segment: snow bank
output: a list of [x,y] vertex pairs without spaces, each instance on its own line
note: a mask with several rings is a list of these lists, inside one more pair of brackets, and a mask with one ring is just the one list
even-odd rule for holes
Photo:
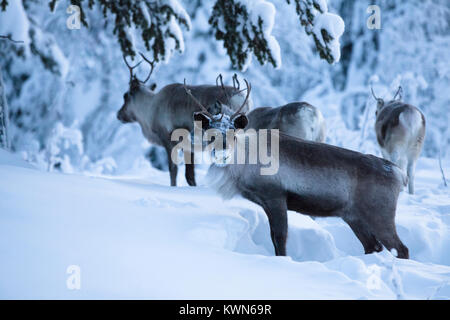
[[[448,258],[450,214],[449,190],[439,188],[439,177],[434,160],[420,159],[417,174],[417,196],[401,195],[397,218],[400,236],[409,247],[412,260],[398,260],[387,251],[377,254],[363,255],[362,247],[349,228],[339,219],[312,219],[289,211],[288,257],[274,257],[267,219],[261,208],[243,199],[223,202],[210,190],[204,187],[168,187],[168,173],[149,169],[144,176],[83,176],[42,172],[32,168],[13,155],[0,150],[0,250],[2,257],[0,268],[0,298],[67,298],[71,299],[94,298],[251,299],[389,299],[401,298],[422,299],[450,299],[450,262]],[[66,272],[70,265],[80,266],[81,290],[69,290],[65,284],[69,276]]]

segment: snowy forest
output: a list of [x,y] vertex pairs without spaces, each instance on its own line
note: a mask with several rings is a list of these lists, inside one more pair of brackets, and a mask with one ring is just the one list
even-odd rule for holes
[[[0,298],[121,298],[330,299],[450,299],[450,193],[447,185],[450,174],[450,4],[448,0],[120,0],[0,0],[0,227],[2,260],[0,282]],[[289,211],[288,258],[274,256],[267,217],[259,206],[241,198],[223,202],[205,183],[206,167],[199,166],[197,188],[188,187],[183,174],[178,175],[178,187],[170,188],[167,158],[163,148],[146,140],[138,124],[124,124],[116,119],[130,85],[130,73],[124,60],[131,65],[138,65],[134,70],[138,79],[145,79],[154,66],[148,85],[157,91],[172,83],[215,84],[220,73],[228,86],[234,75],[251,83],[252,108],[281,106],[291,102],[304,101],[320,109],[326,124],[326,144],[382,157],[375,129],[377,102],[372,93],[390,102],[401,85],[403,101],[418,108],[426,117],[426,134],[416,171],[416,194],[400,193],[396,219],[399,236],[409,248],[410,260],[397,259],[388,251],[367,255],[349,227],[337,217],[312,219]],[[66,283],[69,265],[81,266],[81,289],[71,290]],[[141,52],[153,65],[141,61]],[[206,285],[210,282],[217,283],[217,289]],[[13,241],[16,249],[5,247]]]

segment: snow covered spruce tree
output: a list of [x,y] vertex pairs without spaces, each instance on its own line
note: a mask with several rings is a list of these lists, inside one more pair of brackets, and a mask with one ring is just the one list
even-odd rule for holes
[[[117,1],[95,0],[71,0],[71,4],[79,6],[81,13],[81,21],[85,27],[89,25],[85,12],[86,8],[92,9],[96,4],[100,7],[105,18],[109,15],[114,15],[114,33],[117,37],[122,51],[126,56],[136,56],[134,39],[129,31],[130,26],[140,31],[140,35],[146,49],[152,52],[154,61],[166,60],[171,51],[175,50],[184,51],[184,43],[181,26],[189,30],[191,26],[190,18],[180,3],[176,0],[163,0],[159,1],[147,0],[142,1],[130,0]],[[271,34],[275,19],[275,7],[271,2],[263,0],[216,0],[209,21],[217,41],[222,39],[233,67],[245,70],[251,61],[253,53],[260,64],[270,63],[275,67],[281,67],[281,50],[276,38]],[[301,23],[308,35],[312,36],[320,56],[331,64],[340,61],[339,38],[344,30],[344,22],[339,16],[329,13],[326,0],[287,0],[288,5],[292,1]],[[53,11],[59,0],[50,0],[50,7]]]

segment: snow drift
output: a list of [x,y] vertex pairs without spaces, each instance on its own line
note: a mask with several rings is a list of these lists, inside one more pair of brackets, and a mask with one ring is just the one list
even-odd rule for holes
[[[435,160],[420,159],[417,172],[417,195],[401,194],[397,215],[397,223],[400,236],[410,250],[412,260],[397,260],[388,251],[364,256],[362,246],[345,223],[336,218],[314,220],[289,211],[288,257],[274,257],[266,217],[261,208],[243,199],[224,202],[206,187],[168,187],[168,174],[150,168],[139,176],[129,175],[117,177],[67,174],[43,172],[24,162],[17,156],[0,150],[0,249],[2,260],[0,267],[0,298],[5,299],[19,298],[68,299],[96,298],[203,299],[444,299],[450,298],[450,234],[450,199],[448,189],[442,188]],[[66,271],[73,265],[80,267],[80,290],[69,290],[66,283],[70,275]],[[180,173],[180,184],[185,185]]]

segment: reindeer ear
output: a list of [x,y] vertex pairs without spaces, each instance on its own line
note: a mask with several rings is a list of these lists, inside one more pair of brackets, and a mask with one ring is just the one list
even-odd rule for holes
[[233,124],[235,129],[243,129],[247,126],[248,122],[248,119],[246,115],[244,114],[238,114],[233,120]]
[[201,112],[194,112],[193,116],[194,124],[195,127],[198,127],[198,123],[201,122],[201,128],[206,129],[208,129],[210,126],[210,122],[211,120],[205,113]]

